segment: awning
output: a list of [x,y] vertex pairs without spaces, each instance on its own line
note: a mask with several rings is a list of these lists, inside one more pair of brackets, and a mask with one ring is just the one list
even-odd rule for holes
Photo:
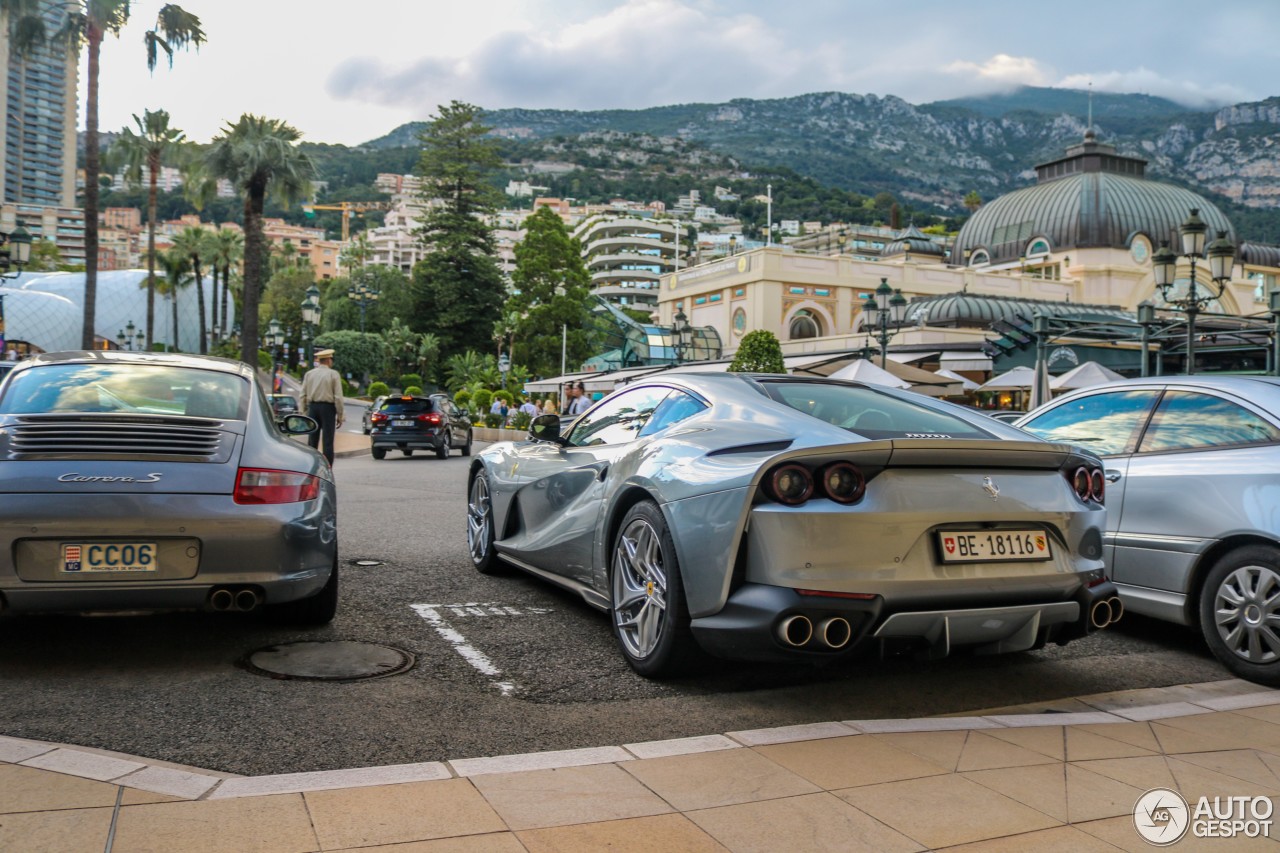
[[525,383],[524,391],[534,393],[547,393],[558,392],[562,391],[562,386],[570,382],[585,381],[590,378],[601,376],[603,374],[596,372],[577,372],[540,380],[531,380]]
[[613,391],[620,385],[661,371],[665,368],[660,365],[628,368],[594,374],[589,378],[582,380],[585,388],[589,393],[599,391],[608,393]]
[[915,364],[939,355],[936,351],[934,352],[901,352],[897,353],[891,352],[887,353],[888,360],[904,364]]
[[861,350],[831,353],[784,356],[784,366],[788,372],[794,373],[823,376],[828,376],[846,366],[861,357]]
[[954,371],[989,371],[993,369],[993,362],[990,358],[978,352],[968,352],[958,351],[956,352],[943,352],[939,359],[939,368]]

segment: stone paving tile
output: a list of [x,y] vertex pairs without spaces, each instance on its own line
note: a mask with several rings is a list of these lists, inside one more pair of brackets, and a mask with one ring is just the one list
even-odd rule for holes
[[968,735],[968,731],[943,731],[939,732],[921,732],[882,734],[872,736],[877,740],[888,745],[911,753],[948,771],[954,771],[959,761]]
[[621,762],[632,760],[633,756],[621,747],[603,747],[482,758],[449,760],[448,764],[460,777],[469,777],[489,773],[502,773]]
[[1280,780],[1257,752],[1252,750],[1238,750],[1234,751],[1178,754],[1177,760],[1254,784],[1265,790],[1272,791],[1280,787]]
[[729,732],[727,736],[747,746],[752,746],[794,742],[799,740],[820,739],[851,736],[858,733],[849,727],[837,722],[804,724],[772,728]]
[[17,763],[53,750],[56,746],[32,741],[4,736],[0,736],[0,762]]
[[1065,824],[1068,819],[1067,788],[1065,766],[1059,763],[969,772],[963,777],[1046,814]]
[[33,767],[101,781],[113,779],[144,768],[145,762],[132,761],[74,749],[59,748],[21,762],[21,766]]
[[273,796],[220,801],[191,801],[122,807],[118,815],[112,853],[222,853],[233,850],[239,853],[310,853],[321,849],[301,795],[279,795]]
[[1269,690],[1262,692],[1224,696],[1201,700],[1196,703],[1208,709],[1219,711],[1233,711],[1261,707],[1276,706],[1280,705],[1280,691]]
[[[819,788],[801,776],[748,748],[703,754],[632,761],[620,766],[677,809],[683,811],[819,792]],[[785,746],[759,748],[773,750]]]
[[1116,847],[1074,827],[1063,826],[1055,828],[945,848],[946,853],[1025,853],[1033,850],[1037,853],[1114,853]]
[[844,724],[865,733],[898,733],[1000,728],[999,724],[983,717],[960,716],[958,717],[938,717],[907,719],[847,720]]
[[[1232,712],[1224,712],[1201,716],[1173,718],[1153,723],[1153,730],[1157,731],[1161,728],[1171,728],[1209,737],[1220,743],[1231,742],[1234,748],[1250,748],[1270,746],[1280,746],[1280,724],[1267,721]],[[1170,749],[1162,736],[1161,741],[1166,753],[1207,750]]]
[[683,815],[673,814],[573,826],[521,831],[516,835],[530,853],[598,853],[605,850],[627,851],[631,853],[670,853],[675,850],[684,853],[723,853],[727,849]]
[[159,767],[145,767],[144,769],[114,780],[115,784],[135,789],[187,799],[196,799],[209,791],[219,781],[216,777]]
[[1054,759],[1058,761],[1065,761],[1065,728],[1060,726],[1045,726],[1041,727],[991,730],[984,732],[992,737]]
[[1077,730],[1088,732],[1113,740],[1117,740],[1148,751],[1153,754],[1159,754],[1161,750],[1160,743],[1153,733],[1149,724],[1143,720],[1128,723],[1088,725],[1071,727]]
[[1144,721],[1210,713],[1209,709],[1197,704],[1184,702],[1169,703],[1128,708],[1113,709],[1111,713],[1129,720]]
[[1062,726],[1101,723],[1116,723],[1125,722],[1123,718],[1106,712],[1096,711],[1048,714],[1025,714],[987,715],[986,718],[1004,726],[1015,728],[1039,726]]
[[1202,796],[1280,796],[1280,786],[1272,785],[1267,787],[1181,760],[1179,756],[1167,756],[1168,766],[1177,783],[1177,789],[1187,800],[1195,800]]
[[1168,766],[1167,758],[1161,756],[1095,760],[1091,761],[1077,762],[1076,766],[1128,785],[1146,790],[1157,787],[1176,789],[1176,781]]
[[629,774],[615,765],[596,765],[587,767],[477,776],[471,781],[510,829],[519,830],[648,816],[673,812],[671,806]]
[[1049,763],[1055,760],[1043,754],[1023,748],[983,732],[970,731],[962,754],[956,768],[959,772]]
[[1059,825],[1059,821],[960,775],[946,775],[843,790],[832,792],[896,830],[932,849],[1046,829]]
[[356,848],[347,848],[341,851],[331,851],[327,853],[526,853],[526,849],[513,833],[505,832],[385,845],[367,846]]
[[275,793],[301,793],[312,791],[359,787],[367,787],[412,782],[445,780],[452,777],[445,765],[439,762],[395,765],[339,770],[236,778],[223,781],[208,799],[221,799],[244,796],[256,796]]
[[781,850],[816,851],[907,853],[924,849],[920,844],[882,824],[838,797],[828,793],[815,794],[690,812],[687,817],[735,853],[774,853]]
[[110,828],[113,808],[83,808],[61,811],[45,811],[0,815],[0,851],[93,851],[105,850]]
[[863,736],[848,738],[758,747],[755,752],[827,790],[921,777],[949,772],[951,768],[944,767],[892,746],[876,736]]
[[90,808],[100,806],[114,807],[118,791],[116,785],[18,765],[0,765],[0,814],[66,809]]
[[1105,737],[1093,731],[1087,731],[1073,726],[1065,728],[1066,760],[1072,761],[1143,756],[1158,754],[1158,752],[1133,745],[1117,739]]
[[721,735],[704,736],[638,743],[624,744],[623,747],[640,759],[665,757],[714,751],[741,748],[741,744]]
[[1272,705],[1254,707],[1237,709],[1234,713],[1241,716],[1273,723],[1280,723],[1280,706]]
[[1074,823],[1125,815],[1132,816],[1135,803],[1150,786],[1135,786],[1121,782],[1073,764],[1068,764],[1065,769],[1067,788],[1067,805],[1069,822]]
[[[325,849],[335,849],[504,831],[508,828],[468,779],[445,780],[303,793],[316,834]],[[259,798],[248,798],[244,800],[211,801],[219,803],[251,802]]]
[[[1129,853],[1147,853],[1158,848],[1143,840],[1136,830],[1131,816],[1126,816],[1075,824],[1076,828]],[[1196,838],[1189,834],[1166,848],[1179,853],[1229,853],[1241,851],[1276,850],[1277,846],[1273,839],[1248,839]]]

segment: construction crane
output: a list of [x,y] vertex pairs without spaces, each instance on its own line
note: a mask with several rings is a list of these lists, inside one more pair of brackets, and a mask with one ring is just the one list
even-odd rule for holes
[[346,243],[349,239],[349,226],[352,215],[357,212],[390,210],[393,205],[391,201],[344,201],[331,204],[303,204],[302,208],[305,215],[312,218],[315,210],[333,210],[342,211],[342,242]]

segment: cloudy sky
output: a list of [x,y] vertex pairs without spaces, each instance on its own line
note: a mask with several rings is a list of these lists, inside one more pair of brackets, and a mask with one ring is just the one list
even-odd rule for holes
[[1274,0],[1219,0],[1213,4],[1183,0],[1080,0],[1049,5],[1012,0],[895,3],[843,0],[483,0],[177,0],[202,19],[208,40],[198,53],[177,53],[173,66],[146,73],[142,35],[162,4],[153,0],[135,0],[132,22],[119,40],[109,38],[103,49],[100,127],[117,130],[145,109],[166,108],[191,139],[204,142],[245,111],[283,119],[300,129],[308,141],[356,144],[381,136],[405,121],[429,118],[439,105],[457,99],[491,109],[511,107],[579,109],[634,108],[679,103],[782,97],[822,90],[898,96],[917,104],[1024,84],[1153,94],[1198,107],[1252,101],[1280,94],[1280,19]]

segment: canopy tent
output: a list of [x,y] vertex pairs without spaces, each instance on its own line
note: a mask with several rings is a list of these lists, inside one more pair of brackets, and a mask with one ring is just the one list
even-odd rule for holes
[[861,357],[860,350],[843,352],[819,354],[808,354],[784,356],[784,365],[788,372],[795,374],[802,374],[822,376],[828,376],[853,362]]
[[978,390],[983,391],[1014,390],[1028,390],[1034,387],[1036,377],[1033,368],[1021,366],[996,376],[979,386]]
[[977,390],[979,387],[978,383],[964,377],[959,374],[949,370],[941,369],[935,372],[937,376],[948,378],[955,382],[960,383],[962,391],[969,392]]
[[955,381],[932,372],[906,364],[899,363],[889,359],[883,368],[899,379],[908,382],[915,391],[932,396],[955,396],[963,393],[961,388]]
[[1094,361],[1086,361],[1075,368],[1051,380],[1050,387],[1056,391],[1063,391],[1089,387],[1124,378],[1122,375]]
[[831,374],[828,378],[864,382],[871,384],[903,389],[909,389],[912,384],[879,367],[869,360],[865,359],[859,359]]

